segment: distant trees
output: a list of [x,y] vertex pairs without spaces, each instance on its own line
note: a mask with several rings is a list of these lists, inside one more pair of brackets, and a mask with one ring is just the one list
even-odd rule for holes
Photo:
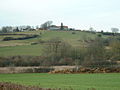
[[[82,46],[78,47],[72,46],[68,43],[63,41],[62,39],[58,38],[54,38],[50,40],[46,43],[46,47],[44,49],[44,55],[46,58],[46,60],[44,60],[48,63],[49,61],[49,65],[75,65],[79,66],[79,65],[83,66],[92,67],[104,67],[108,66],[112,64],[116,64],[114,62],[115,58],[116,60],[120,60],[120,43],[119,39],[118,41],[110,41],[107,47],[111,48],[110,49],[106,49],[105,39],[104,39],[101,37],[97,36],[94,41],[93,39],[92,41],[87,43],[88,45],[86,47]],[[112,60],[110,63],[109,60],[112,59]]]
[[119,29],[117,28],[111,28],[111,31],[114,33],[118,33],[119,31]]
[[48,21],[46,22],[42,24],[41,23],[41,28],[45,30],[49,28],[53,22],[52,21]]
[[111,54],[110,59],[113,60],[120,60],[120,40],[118,39],[113,39],[110,43],[110,48],[111,46],[110,52]]
[[51,61],[49,62],[53,65],[59,64],[58,63],[60,60],[70,56],[70,54],[71,46],[66,42],[65,42],[59,38],[52,38],[54,39],[50,39],[47,43],[46,47],[44,49],[44,53],[43,53],[45,56],[47,60],[50,60],[47,62]]
[[93,33],[93,32],[97,32],[96,31],[92,26],[91,28],[90,26],[89,31]]
[[91,27],[90,26],[89,31],[94,31],[93,27]]
[[39,29],[40,28],[38,24],[36,27],[36,29]]
[[3,26],[1,32],[4,33],[6,33],[11,32],[12,28],[11,26],[5,26],[4,28]]
[[98,62],[103,62],[105,59],[105,51],[106,53],[105,47],[103,43],[103,41],[101,37],[97,37],[93,42],[88,45],[87,50],[87,51],[84,64],[87,65],[91,65],[95,63],[98,65],[101,64]]
[[27,25],[25,29],[27,30],[31,30],[33,28],[31,26]]
[[2,28],[1,32],[6,33],[8,32],[7,28],[3,27]]
[[2,27],[0,32],[2,33],[15,32],[28,31],[36,30],[34,28],[34,27],[27,25],[23,25],[25,26],[4,26]]
[[13,28],[13,32],[19,32],[20,31],[18,27],[17,26],[14,30]]

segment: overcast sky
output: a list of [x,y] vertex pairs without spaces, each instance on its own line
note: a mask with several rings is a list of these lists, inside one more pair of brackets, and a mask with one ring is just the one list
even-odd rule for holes
[[60,25],[61,22],[65,23],[64,24],[64,25],[68,25],[70,27],[81,29],[89,29],[89,27],[92,27],[97,30],[106,30],[106,31],[110,30],[111,27],[115,27],[120,29],[120,0],[0,0],[0,26],[13,25],[11,26],[22,25],[41,25],[39,24],[46,22],[44,21],[52,20],[53,22],[53,24]]

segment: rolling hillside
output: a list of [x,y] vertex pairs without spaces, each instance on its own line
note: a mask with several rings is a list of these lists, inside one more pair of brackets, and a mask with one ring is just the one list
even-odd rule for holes
[[[78,46],[85,45],[89,42],[87,41],[95,40],[93,39],[99,35],[97,34],[87,32],[75,31],[46,31],[42,30],[44,31],[36,31],[22,32],[18,32],[13,34],[26,34],[30,35],[31,34],[35,35],[39,35],[39,37],[30,39],[20,40],[13,40],[7,41],[3,41],[2,42],[3,38],[8,37],[12,37],[16,38],[19,37],[23,37],[23,35],[0,35],[0,56],[7,56],[24,55],[30,55],[39,56],[42,52],[42,48],[43,48],[45,44],[43,43],[53,38],[59,38],[65,41],[66,42],[67,42],[73,46]],[[106,38],[106,36],[101,36],[104,38]]]

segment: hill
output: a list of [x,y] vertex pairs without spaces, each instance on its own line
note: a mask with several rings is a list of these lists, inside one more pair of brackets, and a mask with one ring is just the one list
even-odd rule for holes
[[[23,32],[19,32],[13,34],[17,34],[19,35],[14,35],[12,34],[14,33],[9,33],[12,35],[7,34],[9,35],[0,35],[0,56],[5,56],[22,55],[31,55],[38,56],[42,53],[42,49],[44,46],[44,44],[43,43],[48,41],[49,40],[53,38],[60,38],[66,42],[70,43],[73,46],[78,46],[88,44],[86,43],[93,40],[98,36],[98,32],[97,34],[87,32],[75,31],[48,31],[42,30],[44,31],[35,31]],[[15,38],[20,37],[24,37],[25,35],[25,34],[29,35],[33,34],[31,35],[39,35],[39,37],[35,38],[28,39],[22,40],[13,40],[7,41],[3,41],[2,42],[3,38],[8,37],[13,37]],[[106,38],[106,36],[103,36],[103,38]]]

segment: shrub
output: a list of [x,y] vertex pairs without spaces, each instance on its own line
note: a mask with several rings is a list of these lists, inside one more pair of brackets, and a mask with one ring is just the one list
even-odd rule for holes
[[20,37],[16,38],[12,37],[7,37],[3,38],[3,41],[7,41],[14,40],[22,40],[34,38],[38,37],[40,35],[27,35],[24,37]]
[[76,32],[72,32],[72,34],[76,34]]
[[15,40],[14,39],[13,37],[6,37],[2,39],[4,40],[3,41]]

